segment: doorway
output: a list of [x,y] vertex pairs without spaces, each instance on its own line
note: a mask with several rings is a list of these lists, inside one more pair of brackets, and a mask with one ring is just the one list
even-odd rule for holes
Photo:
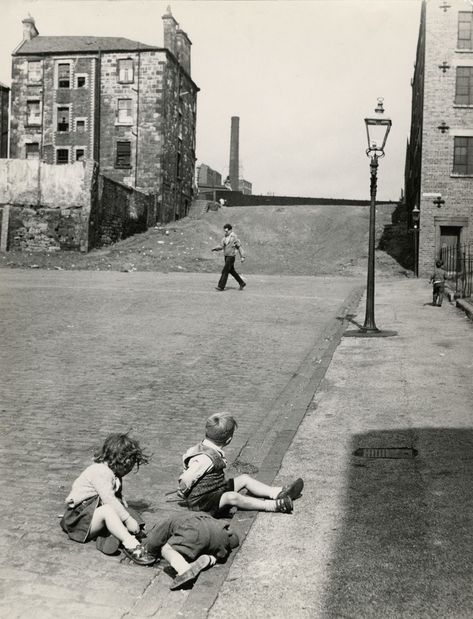
[[440,225],[440,244],[438,257],[444,262],[444,268],[448,271],[457,271],[458,257],[460,249],[460,243],[462,227],[460,226],[446,226]]

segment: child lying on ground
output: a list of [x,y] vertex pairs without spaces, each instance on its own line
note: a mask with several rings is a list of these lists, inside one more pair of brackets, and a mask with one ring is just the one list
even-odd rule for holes
[[[245,474],[240,475],[234,478],[226,479],[224,473],[227,463],[222,449],[231,442],[237,423],[229,413],[218,413],[211,416],[206,423],[206,438],[200,443],[189,449],[183,456],[184,470],[179,479],[178,488],[179,504],[195,511],[207,512],[214,516],[218,516],[235,506],[239,509],[289,513],[293,512],[293,500],[300,496],[303,488],[303,480],[299,478],[286,487],[275,487],[269,486]],[[252,496],[241,494],[241,490],[247,490]]]
[[168,561],[171,566],[177,573],[170,587],[171,590],[176,590],[195,580],[201,571],[212,566],[218,561],[225,561],[232,549],[238,546],[239,539],[237,534],[229,530],[229,525],[221,520],[217,520],[204,513],[181,513],[169,518],[154,526],[149,533],[145,546],[146,552],[157,560],[160,556]]

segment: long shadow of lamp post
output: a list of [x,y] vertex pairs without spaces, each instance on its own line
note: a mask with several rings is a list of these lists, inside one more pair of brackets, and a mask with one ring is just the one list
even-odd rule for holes
[[376,116],[365,119],[368,143],[366,153],[370,160],[371,181],[370,186],[371,194],[369,225],[369,245],[366,302],[365,324],[356,331],[346,331],[344,336],[367,337],[385,337],[397,335],[397,331],[383,331],[376,328],[374,312],[375,270],[375,237],[376,205],[377,178],[378,160],[383,157],[385,144],[393,122],[384,116],[383,99],[378,97],[378,103],[375,110]]

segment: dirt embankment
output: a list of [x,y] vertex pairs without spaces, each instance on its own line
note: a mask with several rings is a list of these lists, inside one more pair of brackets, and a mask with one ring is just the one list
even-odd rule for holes
[[[225,223],[231,223],[243,244],[248,259],[240,270],[244,273],[299,275],[348,275],[359,276],[367,272],[369,207],[337,205],[312,206],[272,206],[224,208],[209,212],[199,219],[187,219],[154,228],[109,247],[83,254],[72,252],[43,253],[9,252],[0,257],[0,267],[90,270],[216,272],[221,268],[222,254],[210,251],[223,236],[222,229]],[[383,251],[376,250],[377,276],[410,275],[396,261]],[[377,239],[381,236],[384,226],[389,223],[393,205],[378,205],[377,210]]]

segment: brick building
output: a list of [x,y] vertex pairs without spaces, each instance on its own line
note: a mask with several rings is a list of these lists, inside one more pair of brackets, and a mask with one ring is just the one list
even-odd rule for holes
[[2,83],[0,81],[0,158],[6,158],[8,154],[8,145],[9,123],[9,98],[10,88]]
[[193,197],[195,161],[196,99],[199,90],[191,77],[191,42],[172,15],[169,8],[163,17],[164,33],[164,47],[157,47],[124,38],[79,36],[40,36],[32,17],[23,20],[23,41],[12,53],[12,90],[10,158],[40,159],[47,163],[60,164],[92,159],[99,163],[101,173],[107,177],[157,196],[160,221],[169,221],[186,215]]
[[410,215],[410,224],[412,228],[412,210],[417,207],[420,211],[420,228],[418,234],[418,275],[425,276],[431,272],[435,260],[445,247],[458,247],[473,242],[473,6],[463,0],[425,0],[422,4],[420,26],[415,67],[412,83],[412,105],[411,128],[406,157],[405,184],[406,205]]

